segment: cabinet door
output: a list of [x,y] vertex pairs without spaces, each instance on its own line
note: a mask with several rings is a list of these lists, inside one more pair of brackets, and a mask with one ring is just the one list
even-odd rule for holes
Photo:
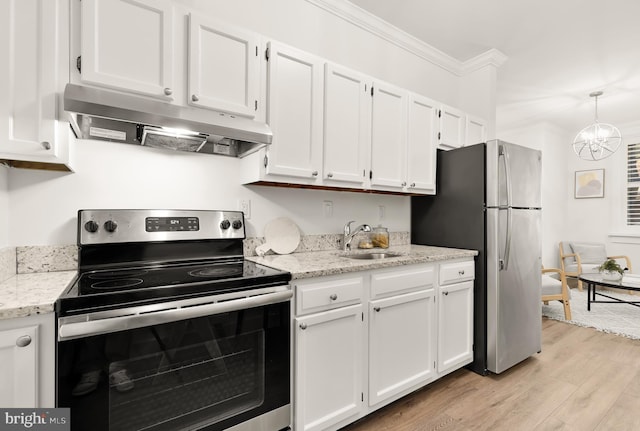
[[294,429],[300,431],[310,431],[323,430],[360,412],[362,404],[362,396],[363,336],[362,305],[355,305],[295,319],[295,382]]
[[425,290],[370,302],[369,315],[369,405],[373,406],[405,390],[435,378],[435,306],[434,289]]
[[332,64],[326,63],[325,68],[324,131],[324,144],[323,148],[324,160],[324,178],[327,183],[342,182],[355,186],[363,187],[367,177],[368,165],[367,161],[370,142],[371,108],[371,78],[351,70]]
[[374,82],[374,90],[372,114],[371,161],[371,186],[386,186],[401,190],[404,185],[406,157],[406,131],[407,109],[407,92],[403,90],[384,83]]
[[466,134],[465,145],[471,145],[486,142],[486,122],[482,119],[467,114],[466,119]]
[[442,149],[449,149],[462,147],[464,145],[465,135],[465,114],[460,110],[444,105],[442,105],[440,109],[440,122],[439,147]]
[[266,174],[271,175],[284,175],[308,180],[312,184],[319,180],[322,156],[322,75],[323,62],[318,58],[302,51],[273,42],[268,43],[268,97],[267,120],[273,132],[273,140],[267,151],[267,159]]
[[38,407],[37,382],[38,371],[37,364],[37,326],[27,327],[0,331],[0,362],[3,366],[0,370],[0,405],[6,408],[19,407],[23,408]]
[[437,116],[438,110],[434,101],[424,97],[412,94],[409,98],[407,149],[407,191],[421,193],[435,193],[437,137]]
[[440,287],[438,301],[438,373],[454,370],[472,361],[473,357],[473,280],[461,283]]
[[55,0],[8,0],[0,3],[0,58],[4,59],[0,68],[0,159],[50,163],[68,164],[69,156],[65,132],[69,128],[57,123],[58,84],[67,67],[68,49],[68,3]]
[[188,104],[245,116],[251,118],[255,117],[258,106],[258,95],[260,75],[259,46],[259,39],[257,35],[207,19],[197,14],[191,13],[189,20],[189,57]]
[[173,58],[173,15],[171,3],[165,0],[81,0],[81,77],[82,81],[91,84],[109,87],[168,100],[172,100],[173,86],[172,76]]

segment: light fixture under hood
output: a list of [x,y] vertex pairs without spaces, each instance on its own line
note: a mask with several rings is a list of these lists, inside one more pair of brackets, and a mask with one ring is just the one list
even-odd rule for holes
[[272,132],[266,124],[243,117],[194,107],[182,106],[102,89],[71,84],[67,84],[64,94],[64,108],[70,115],[70,123],[78,139],[94,139],[148,146],[173,150],[243,157],[256,151],[272,142]]

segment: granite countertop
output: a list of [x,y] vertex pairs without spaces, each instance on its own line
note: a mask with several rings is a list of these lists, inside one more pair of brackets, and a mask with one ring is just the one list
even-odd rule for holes
[[400,253],[401,256],[391,258],[367,260],[361,259],[350,259],[343,256],[347,253],[340,250],[332,250],[297,253],[286,255],[267,255],[262,257],[252,256],[245,258],[254,262],[285,271],[291,272],[293,279],[307,278],[361,271],[412,264],[472,257],[478,254],[477,251],[418,245],[401,245],[391,247],[385,250],[378,249],[366,250],[352,250],[351,254],[374,252],[387,252]]
[[53,272],[18,274],[0,283],[0,319],[6,319],[53,312],[55,302],[58,297],[76,276],[77,271],[59,271]]

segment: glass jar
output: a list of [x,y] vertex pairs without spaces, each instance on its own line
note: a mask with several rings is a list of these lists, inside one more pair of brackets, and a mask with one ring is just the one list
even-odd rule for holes
[[389,248],[389,236],[388,229],[381,226],[379,226],[372,229],[370,236],[371,242],[373,247],[384,248]]

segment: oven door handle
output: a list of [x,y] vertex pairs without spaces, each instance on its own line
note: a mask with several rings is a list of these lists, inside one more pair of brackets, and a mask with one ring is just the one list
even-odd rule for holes
[[285,288],[278,288],[274,291],[252,296],[244,296],[240,298],[213,302],[218,298],[207,297],[161,304],[163,309],[155,311],[148,311],[148,307],[143,306],[125,309],[120,313],[116,312],[102,312],[58,318],[58,340],[62,341],[132,329],[151,326],[188,319],[230,312],[289,301],[294,294],[288,286]]

